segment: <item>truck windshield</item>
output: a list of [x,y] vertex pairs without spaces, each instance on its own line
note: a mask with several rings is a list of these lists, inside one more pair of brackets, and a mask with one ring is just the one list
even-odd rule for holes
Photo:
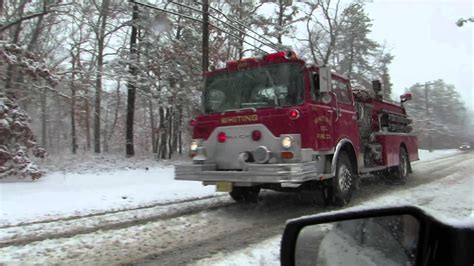
[[204,107],[206,113],[221,112],[234,109],[251,108],[260,108],[280,106],[290,106],[300,104],[303,100],[303,73],[301,65],[295,64],[283,63],[229,73],[221,74],[207,78],[206,87],[204,94]]

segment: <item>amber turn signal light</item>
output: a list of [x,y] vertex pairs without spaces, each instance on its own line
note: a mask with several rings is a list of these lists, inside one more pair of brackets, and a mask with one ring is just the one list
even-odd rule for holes
[[283,152],[281,152],[281,158],[286,160],[293,159],[294,155],[293,152],[285,151]]

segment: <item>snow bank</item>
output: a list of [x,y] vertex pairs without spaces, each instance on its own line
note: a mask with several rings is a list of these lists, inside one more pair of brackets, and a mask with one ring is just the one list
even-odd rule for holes
[[213,186],[205,187],[199,182],[174,181],[174,166],[156,167],[146,169],[120,170],[108,172],[83,174],[54,172],[35,182],[6,182],[0,183],[0,225],[54,218],[65,216],[77,215],[149,205],[155,203],[167,202],[182,199],[213,195],[217,195]]
[[443,158],[462,153],[462,151],[455,149],[434,150],[431,153],[429,150],[418,149],[420,150],[418,150],[420,161],[430,161],[438,159]]

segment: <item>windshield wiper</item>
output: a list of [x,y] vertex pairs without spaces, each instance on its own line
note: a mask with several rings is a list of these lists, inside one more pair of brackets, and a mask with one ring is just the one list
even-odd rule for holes
[[257,109],[252,107],[245,107],[247,108],[233,109],[229,109],[222,112],[221,114],[224,114],[228,112],[241,112],[247,110],[252,110],[253,112],[257,112]]

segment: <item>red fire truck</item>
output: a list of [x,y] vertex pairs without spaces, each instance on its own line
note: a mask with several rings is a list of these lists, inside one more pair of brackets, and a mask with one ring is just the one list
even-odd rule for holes
[[332,71],[329,67],[320,67],[307,64],[292,52],[279,52],[265,55],[261,58],[249,58],[227,62],[225,68],[205,73],[205,89],[203,93],[203,114],[189,122],[193,128],[193,138],[190,148],[192,163],[176,166],[174,179],[202,181],[204,185],[216,185],[218,191],[226,191],[235,201],[255,201],[261,188],[279,191],[296,191],[320,189],[328,203],[341,206],[349,202],[353,191],[362,175],[372,173],[388,176],[393,180],[403,183],[411,171],[410,161],[418,160],[417,138],[411,134],[410,120],[403,107],[403,102],[412,98],[410,94],[401,95],[401,104],[388,102],[382,99],[380,82],[374,80],[371,91],[352,89],[349,79]]

